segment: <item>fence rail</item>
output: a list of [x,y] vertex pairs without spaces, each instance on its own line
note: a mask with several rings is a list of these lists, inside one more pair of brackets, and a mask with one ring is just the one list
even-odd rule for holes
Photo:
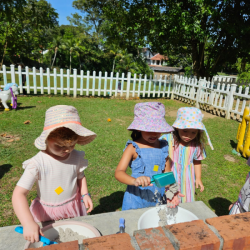
[[244,109],[247,105],[250,107],[250,103],[249,86],[244,88],[244,90],[242,86],[237,87],[237,84],[231,84],[228,80],[221,83],[215,78],[212,79],[212,81],[208,81],[204,78],[198,80],[194,78],[192,79],[186,77],[180,76],[175,75],[174,82],[173,92],[172,93],[176,99],[180,99],[184,101],[189,102],[196,105],[196,107],[214,112],[219,112],[223,115],[228,119],[236,119],[241,120],[243,115]]
[[[28,67],[25,67],[25,71],[23,73],[20,65],[16,72],[14,64],[10,66],[10,71],[6,70],[5,64],[2,71],[0,71],[3,75],[3,82],[0,87],[3,87],[10,82],[18,84],[21,95],[25,89],[29,95],[32,89],[34,94],[38,94],[38,90],[42,94],[46,93],[49,94],[58,94],[58,92],[62,95],[64,94],[76,96],[78,95],[76,94],[90,96],[88,95],[96,96],[110,96],[115,95],[126,96],[127,100],[130,96],[134,97],[136,96],[149,97],[170,97],[171,91],[172,77],[168,76],[160,77],[160,79],[153,78],[152,76],[149,77],[135,74],[132,78],[130,71],[125,78],[125,73],[120,74],[116,72],[115,76],[112,71],[109,76],[106,71],[103,76],[101,71],[97,74],[94,70],[90,76],[90,71],[87,71],[85,75],[83,70],[77,76],[77,70],[73,68],[73,74],[71,74],[68,68],[66,75],[61,68],[59,73],[55,68],[52,73],[48,67],[45,73],[42,67],[38,72],[34,66],[31,72]],[[26,81],[25,85],[22,83],[22,75],[26,76]]]
[[[162,97],[181,100],[187,102],[205,110],[209,110],[213,112],[219,112],[227,118],[240,119],[243,115],[244,108],[248,105],[250,107],[249,85],[241,86],[235,84],[227,77],[215,77],[210,81],[205,79],[189,78],[182,76],[175,75],[174,77],[168,76],[160,77],[159,79],[135,74],[132,78],[130,71],[127,75],[116,73],[116,74],[104,72],[100,72],[80,71],[80,75],[75,68],[72,75],[68,68],[65,74],[61,68],[59,72],[55,69],[51,72],[48,67],[45,72],[42,67],[37,71],[34,66],[31,71],[27,66],[24,71],[19,65],[16,71],[14,64],[10,66],[10,71],[7,71],[5,64],[0,72],[3,76],[3,82],[0,81],[0,88],[2,88],[8,83],[17,83],[21,94],[25,89],[29,95],[32,91],[33,94],[64,94],[76,96],[91,96],[124,96],[127,100],[130,97]],[[26,76],[26,83],[23,85],[22,77]]]

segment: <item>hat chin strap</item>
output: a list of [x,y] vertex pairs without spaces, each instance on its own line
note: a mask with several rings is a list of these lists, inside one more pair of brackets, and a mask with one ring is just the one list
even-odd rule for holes
[[209,136],[207,131],[205,127],[205,131],[208,141],[208,142],[212,150],[214,150],[214,149]]

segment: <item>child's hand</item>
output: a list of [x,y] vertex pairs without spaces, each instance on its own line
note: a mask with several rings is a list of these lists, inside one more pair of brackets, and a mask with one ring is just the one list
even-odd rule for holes
[[235,203],[232,203],[229,207],[229,212],[233,206]]
[[141,177],[136,178],[134,182],[134,186],[140,186],[144,187],[148,186],[152,186],[154,185],[150,183],[151,181],[150,177],[145,176],[141,176]]
[[24,239],[29,241],[33,243],[35,242],[39,242],[39,232],[43,237],[44,235],[41,230],[39,226],[36,222],[35,223],[34,221],[24,226],[23,227],[23,235]]
[[204,187],[202,181],[200,180],[196,180],[196,188],[199,188],[200,185],[200,192],[203,192],[204,191]]
[[180,201],[179,200],[180,197],[182,197],[186,196],[180,193],[178,191],[174,196],[172,200],[168,199],[167,200],[167,206],[171,208],[174,208],[179,205]]
[[91,199],[89,195],[86,195],[83,197],[83,201],[85,205],[86,209],[88,209],[87,212],[88,213],[92,211],[93,209],[93,204]]

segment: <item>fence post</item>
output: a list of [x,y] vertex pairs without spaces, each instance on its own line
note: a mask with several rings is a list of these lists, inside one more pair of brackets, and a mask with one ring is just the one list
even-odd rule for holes
[[22,69],[20,65],[18,67],[19,83],[19,86],[20,94],[23,94],[23,90],[22,79]]
[[15,65],[11,64],[10,66],[11,70],[11,83],[16,83],[15,80]]
[[174,96],[175,82],[176,76],[174,76],[173,82],[172,79],[172,75],[170,75],[169,78],[169,85],[170,87],[172,82],[172,84],[171,99],[174,100]]
[[77,95],[77,69],[73,69],[73,76],[74,74],[73,79],[73,95],[76,99]]
[[226,113],[226,119],[230,119],[230,111],[232,110],[234,99],[233,95],[236,89],[237,84],[236,86],[236,84],[231,84],[231,88],[229,93],[228,96],[228,103]]
[[37,68],[33,67],[33,84],[34,94],[37,94],[37,90],[36,77],[36,69]]
[[26,88],[27,94],[30,94],[30,88],[29,73],[29,67],[27,66],[25,67],[26,73]]
[[44,94],[44,90],[43,77],[43,69],[44,68],[40,67],[40,82],[41,94]]
[[202,87],[202,81],[204,80],[200,79],[198,82],[198,87],[196,97],[196,108],[200,108],[199,102],[200,98],[201,91]]
[[58,69],[54,68],[54,74],[53,72],[54,78],[54,93],[56,96],[57,92],[57,70]]
[[131,72],[128,72],[127,79],[127,87],[126,96],[126,100],[129,100],[130,84],[130,82]]

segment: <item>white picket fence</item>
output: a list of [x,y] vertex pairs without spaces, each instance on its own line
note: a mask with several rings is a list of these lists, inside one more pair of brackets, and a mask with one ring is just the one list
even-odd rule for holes
[[[7,71],[5,65],[3,65],[3,70],[0,71],[3,75],[3,85],[0,85],[2,88],[8,83],[17,83],[19,86],[19,90],[22,95],[24,89],[26,89],[28,95],[30,94],[32,89],[33,94],[37,94],[39,92],[42,94],[58,94],[58,91],[61,95],[65,94],[69,95],[73,94],[74,98],[79,94],[80,96],[84,95],[89,96],[112,96],[113,94],[116,96],[123,96],[127,99],[132,96],[133,97],[139,96],[146,97],[170,97],[171,91],[171,76],[166,76],[159,79],[147,78],[147,76],[137,75],[135,73],[133,79],[131,76],[130,71],[125,78],[124,72],[120,76],[118,72],[115,76],[112,71],[109,77],[107,72],[105,72],[103,77],[100,71],[98,76],[94,70],[92,76],[88,70],[85,75],[82,70],[78,76],[77,74],[77,70],[73,68],[73,74],[70,74],[70,70],[68,69],[66,75],[61,68],[59,73],[55,68],[52,73],[48,67],[45,73],[42,67],[38,73],[34,66],[31,72],[28,67],[25,67],[25,72],[22,72],[21,66],[18,66],[18,70],[16,72],[14,64],[10,66],[10,71]],[[26,75],[26,82],[24,87],[22,83],[22,75]],[[8,74],[10,74],[10,80],[7,82]]]
[[[193,104],[202,109],[209,110],[215,112],[219,112],[227,118],[239,119],[242,117],[244,109],[246,105],[250,106],[249,87],[246,87],[243,92],[242,86],[238,87],[232,83],[231,79],[227,77],[215,77],[210,81],[203,79],[189,78],[176,75],[172,78],[171,76],[160,76],[160,79],[144,76],[135,74],[133,78],[129,72],[126,77],[124,73],[114,75],[112,71],[109,76],[106,71],[102,77],[102,71],[97,75],[95,71],[91,75],[89,70],[84,74],[83,70],[77,76],[77,70],[73,68],[73,75],[68,69],[65,75],[62,68],[59,73],[55,68],[52,73],[48,67],[45,73],[42,67],[38,72],[34,66],[31,72],[27,66],[24,73],[19,65],[17,72],[14,65],[10,65],[10,71],[7,71],[5,64],[2,71],[0,71],[3,75],[3,83],[0,87],[1,89],[8,83],[17,83],[21,94],[25,88],[27,93],[40,94],[64,94],[76,96],[91,96],[124,96],[127,100],[130,97],[162,97],[181,100]],[[25,86],[22,85],[22,75],[26,75],[26,81]]]
[[198,80],[194,78],[189,78],[175,75],[174,84],[172,93],[174,96],[174,98],[196,105],[196,107],[214,112],[218,112],[223,115],[228,119],[232,118],[241,120],[246,104],[250,107],[250,103],[249,86],[248,86],[243,90],[242,86],[236,87],[238,85],[227,83],[231,81],[227,78],[223,80],[221,84],[216,77],[211,80],[213,81],[208,81],[204,78]]

